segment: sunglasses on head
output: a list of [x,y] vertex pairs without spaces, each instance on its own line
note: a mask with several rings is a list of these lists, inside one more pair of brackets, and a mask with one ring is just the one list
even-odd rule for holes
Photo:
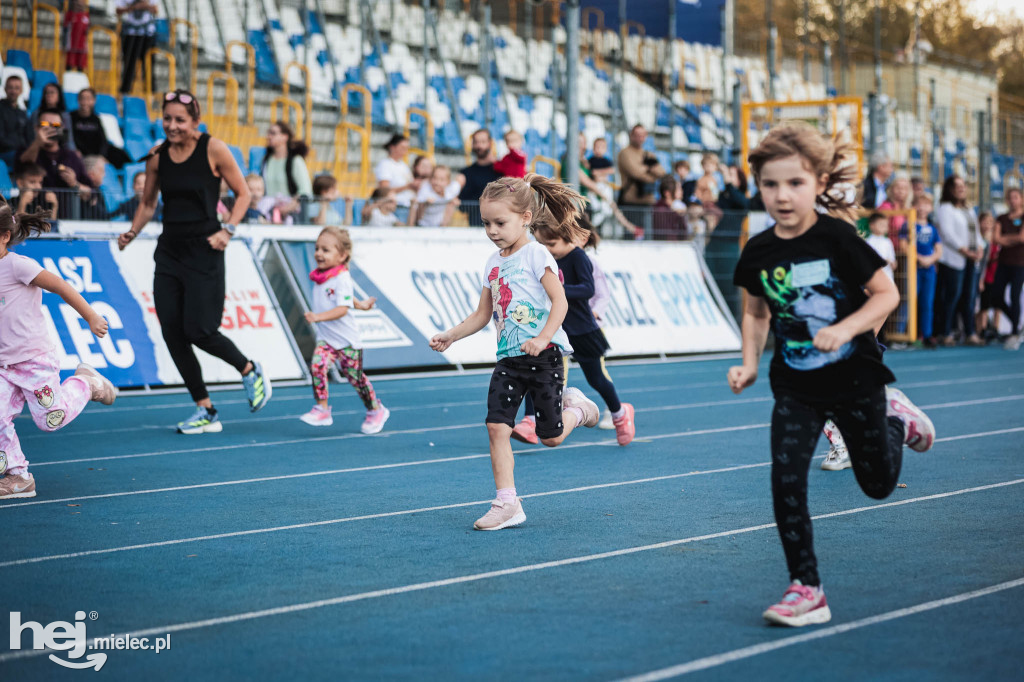
[[194,102],[194,98],[191,94],[172,91],[166,93],[164,97],[164,102],[172,102],[176,101],[186,105],[190,104]]

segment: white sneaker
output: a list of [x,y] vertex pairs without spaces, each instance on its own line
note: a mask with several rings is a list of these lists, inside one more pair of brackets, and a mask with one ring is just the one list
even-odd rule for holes
[[367,411],[365,419],[361,427],[361,433],[369,435],[379,433],[383,428],[390,415],[390,411],[382,405],[376,410],[371,410]]
[[600,417],[600,411],[597,405],[583,394],[579,389],[572,387],[566,387],[562,395],[563,411],[568,408],[573,407],[580,408],[583,413],[583,421],[581,425],[587,427],[593,427],[598,424]]
[[831,446],[829,451],[821,465],[821,469],[829,471],[838,471],[852,467],[852,463],[849,457],[848,451],[846,447],[840,447]]
[[315,404],[309,412],[300,417],[301,421],[312,426],[332,426],[333,420],[330,406],[325,407]]
[[1019,349],[1021,345],[1022,340],[1020,334],[1015,334],[1008,336],[1004,343],[1004,349],[1010,351],[1015,351]]
[[598,428],[604,430],[614,430],[615,428],[611,412],[606,408],[598,424]]
[[886,386],[887,416],[896,416],[905,423],[905,444],[915,451],[924,452],[931,448],[935,438],[935,429],[932,422],[923,411],[910,401],[901,390]]

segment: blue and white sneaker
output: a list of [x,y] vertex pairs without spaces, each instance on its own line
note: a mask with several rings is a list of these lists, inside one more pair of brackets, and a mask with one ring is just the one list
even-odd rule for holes
[[223,426],[216,413],[212,414],[204,407],[199,406],[190,418],[177,424],[177,431],[182,434],[193,435],[205,433],[217,433],[221,432]]
[[252,361],[253,367],[252,371],[242,377],[243,384],[246,392],[251,412],[255,412],[264,407],[271,397],[272,393],[272,387],[269,378],[265,376],[262,369],[262,365],[258,362]]

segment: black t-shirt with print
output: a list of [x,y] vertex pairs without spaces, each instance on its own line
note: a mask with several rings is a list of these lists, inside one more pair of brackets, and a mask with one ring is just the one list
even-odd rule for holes
[[881,351],[871,331],[862,333],[833,353],[825,353],[814,348],[812,339],[820,329],[840,321],[858,310],[868,298],[864,286],[886,262],[856,233],[852,225],[822,214],[814,225],[801,236],[791,239],[780,239],[772,228],[755,236],[745,246],[735,270],[734,283],[766,301],[771,311],[775,348],[770,370],[771,385],[774,392],[786,392],[806,401],[832,403],[862,396],[896,379],[882,361]]

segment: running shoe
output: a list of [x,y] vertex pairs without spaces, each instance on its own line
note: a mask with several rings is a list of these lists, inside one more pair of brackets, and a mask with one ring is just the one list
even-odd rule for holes
[[901,390],[886,386],[887,410],[887,416],[896,416],[905,423],[905,444],[915,451],[922,452],[929,450],[932,446],[935,436],[935,429],[933,423],[923,411],[911,402]]
[[300,417],[303,422],[312,426],[332,426],[333,420],[330,406],[324,407],[315,404],[310,411]]
[[222,431],[222,425],[217,414],[210,414],[206,407],[199,406],[190,418],[177,424],[177,431],[182,434],[191,435],[206,433],[218,433]]
[[598,428],[604,430],[614,430],[615,428],[613,421],[612,415],[610,410],[606,408],[598,424]]
[[613,420],[617,441],[620,446],[628,445],[633,439],[635,435],[634,413],[634,409],[632,405],[628,403],[621,403],[621,409],[625,412],[622,416]]
[[474,529],[490,531],[503,529],[520,525],[527,519],[521,503],[521,499],[517,498],[514,503],[502,502],[499,498],[492,501],[490,510],[474,523]]
[[261,363],[252,360],[253,368],[248,374],[242,376],[243,385],[245,389],[251,412],[255,412],[264,407],[271,397],[272,393],[272,386],[269,378],[264,375]]
[[848,451],[846,447],[838,447],[834,445],[830,445],[830,449],[821,465],[821,469],[828,471],[838,471],[852,467],[852,463],[849,457]]
[[572,387],[566,387],[563,392],[562,398],[563,410],[570,407],[580,408],[584,415],[582,426],[593,427],[597,425],[600,418],[600,411],[597,405],[583,394],[579,389]]
[[821,587],[811,587],[802,585],[800,581],[796,579],[789,587],[780,601],[763,612],[763,617],[772,624],[794,627],[825,623],[831,620],[831,613],[826,601],[825,595]]
[[382,405],[378,409],[367,411],[365,419],[361,427],[361,433],[369,435],[379,433],[383,428],[385,423],[390,415],[390,411]]
[[31,473],[27,472],[21,475],[9,474],[0,478],[0,499],[30,498],[36,496],[36,488],[34,478]]
[[539,443],[539,438],[536,433],[535,426],[535,418],[527,416],[515,426],[511,435],[513,439],[526,443],[535,445]]
[[1017,334],[1012,334],[1006,338],[1003,345],[1004,349],[1010,351],[1015,351],[1019,349],[1021,345],[1021,336]]
[[112,405],[120,391],[107,379],[91,366],[85,363],[80,363],[75,371],[74,375],[83,377],[89,383],[91,390],[91,400],[99,402],[105,405]]

